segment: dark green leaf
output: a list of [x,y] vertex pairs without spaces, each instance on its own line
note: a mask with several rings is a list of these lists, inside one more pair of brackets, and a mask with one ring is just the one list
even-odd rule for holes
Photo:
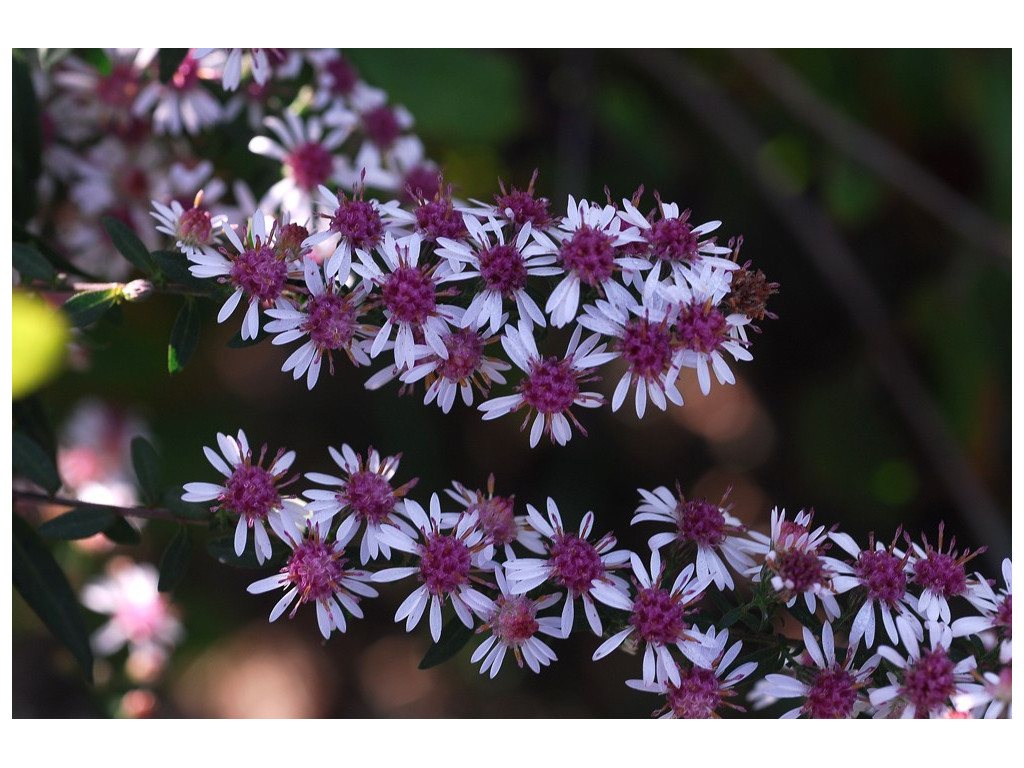
[[468,642],[475,632],[471,629],[466,627],[458,617],[454,617],[444,626],[438,641],[430,647],[417,667],[421,669],[427,669],[438,665],[449,659],[459,652]]
[[14,515],[12,553],[13,585],[59,641],[69,649],[80,665],[86,678],[92,682],[93,657],[84,621],[74,594],[64,574],[31,526],[18,515]]
[[156,264],[145,245],[128,225],[121,221],[110,216],[105,216],[102,220],[103,225],[117,250],[131,263],[147,275],[152,276],[156,270]]
[[186,528],[182,528],[169,542],[160,559],[158,588],[159,592],[169,592],[174,590],[184,577],[191,555],[192,546],[190,533]]
[[163,506],[175,514],[178,518],[186,520],[212,520],[212,515],[209,506],[191,502],[186,502],[181,499],[181,490],[169,488],[164,491],[162,499]]
[[132,525],[124,517],[118,516],[110,526],[102,534],[115,543],[125,545],[131,545],[138,544],[141,540],[141,536],[138,530]]
[[12,199],[12,212],[14,221],[24,224],[36,214],[36,187],[41,168],[41,124],[36,97],[28,65],[21,58],[14,58],[12,64],[13,85],[12,90],[12,185],[15,193]]
[[168,282],[183,286],[192,290],[209,294],[218,293],[220,286],[214,279],[203,279],[194,277],[189,270],[189,261],[184,254],[174,251],[155,251],[151,254],[161,273]]
[[168,83],[181,64],[188,52],[188,49],[180,48],[161,48],[158,55],[159,77],[161,83]]
[[[233,539],[233,535],[221,536],[223,537],[212,538],[207,541],[207,552],[220,563],[240,568],[253,569],[266,567],[271,563],[265,562],[261,565],[256,558],[253,536],[249,535],[246,548],[241,556],[235,554]],[[275,559],[272,555],[271,562]]]
[[14,473],[30,480],[44,489],[51,494],[55,494],[60,487],[61,481],[56,466],[44,448],[22,431],[16,429],[12,436],[12,461]]
[[77,327],[84,327],[98,320],[109,310],[117,304],[121,297],[121,290],[115,287],[101,290],[81,292],[70,297],[62,306],[63,310],[68,314],[72,324]]
[[22,282],[29,283],[37,281],[52,285],[55,275],[53,267],[35,248],[28,244],[14,242],[12,246],[12,260],[14,268],[19,272]]
[[168,350],[168,372],[173,374],[181,371],[190,359],[198,343],[200,323],[198,310],[193,299],[186,298],[172,329]]
[[137,478],[142,497],[146,503],[155,506],[159,502],[162,490],[160,464],[159,456],[150,442],[144,437],[140,435],[132,438],[130,450],[133,468]]
[[12,237],[15,242],[29,243],[35,246],[44,257],[57,269],[66,273],[81,276],[89,280],[98,281],[98,277],[76,266],[67,260],[44,240],[25,229],[24,225],[14,222],[12,226]]
[[87,538],[102,532],[112,525],[117,518],[113,512],[106,507],[88,506],[74,509],[55,518],[49,520],[40,525],[38,529],[40,536],[52,540],[75,540]]
[[41,400],[37,394],[27,397],[12,401],[12,419],[15,430],[23,432],[42,448],[54,466],[56,462],[56,438],[53,427]]

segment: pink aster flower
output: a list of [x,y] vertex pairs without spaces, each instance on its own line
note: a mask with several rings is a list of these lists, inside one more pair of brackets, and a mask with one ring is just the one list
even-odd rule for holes
[[611,572],[629,561],[631,553],[626,550],[615,550],[616,538],[609,532],[593,543],[588,540],[593,529],[594,515],[588,511],[582,518],[578,532],[565,532],[557,506],[553,499],[547,498],[547,520],[532,505],[527,505],[529,523],[545,540],[546,558],[524,558],[505,562],[505,569],[511,592],[515,594],[525,594],[546,582],[567,590],[561,618],[562,635],[567,637],[572,630],[574,621],[574,603],[579,598],[582,602],[586,617],[592,631],[599,636],[604,632],[594,601],[622,610],[631,610],[633,606],[627,582]]
[[822,629],[821,645],[806,627],[802,629],[807,658],[812,664],[802,665],[791,670],[793,674],[769,674],[756,684],[750,695],[755,707],[762,708],[780,699],[798,698],[803,700],[800,706],[786,712],[780,718],[787,719],[802,717],[818,719],[841,719],[852,718],[871,709],[866,688],[881,659],[875,654],[858,668],[853,663],[856,647],[851,645],[842,661],[837,658],[833,631],[830,622],[824,622]]
[[483,662],[479,673],[489,672],[492,679],[496,676],[507,652],[511,650],[520,668],[526,663],[533,672],[539,673],[541,666],[545,666],[558,659],[550,647],[537,636],[539,632],[559,639],[563,638],[558,617],[537,617],[538,612],[557,603],[558,595],[546,595],[535,599],[511,593],[501,565],[495,568],[494,573],[500,592],[490,611],[481,616],[483,625],[475,630],[479,633],[490,631],[490,635],[477,648],[471,657],[471,663]]
[[469,236],[464,242],[444,237],[438,239],[437,255],[446,259],[452,264],[453,272],[444,281],[467,280],[479,277],[484,287],[474,295],[462,319],[462,326],[478,329],[488,323],[491,333],[498,333],[507,316],[503,312],[504,301],[514,301],[519,317],[524,321],[546,326],[544,314],[526,291],[528,277],[559,275],[563,271],[558,267],[550,266],[556,261],[553,255],[542,253],[542,248],[531,241],[532,226],[528,221],[522,226],[513,242],[506,243],[501,227],[491,218],[486,227],[473,216],[467,214],[463,217]]
[[689,719],[719,718],[718,708],[726,707],[739,712],[746,712],[743,707],[727,700],[738,693],[732,688],[753,673],[757,666],[756,662],[747,662],[729,670],[742,648],[742,642],[738,641],[726,650],[729,632],[726,628],[716,635],[713,627],[703,637],[703,641],[713,659],[708,667],[690,666],[679,668],[676,674],[679,680],[678,684],[668,680],[660,682],[645,682],[641,680],[627,680],[626,685],[632,689],[664,695],[666,699],[664,706],[653,713],[651,717]]
[[192,135],[220,122],[224,117],[224,107],[202,86],[202,79],[208,79],[211,73],[202,71],[194,55],[190,51],[167,83],[156,81],[148,83],[140,92],[133,106],[133,113],[140,117],[151,113],[154,129],[157,134],[168,133],[179,136],[183,131]]
[[459,394],[466,406],[472,406],[474,387],[486,398],[492,383],[505,384],[503,373],[512,367],[507,362],[483,354],[485,347],[492,339],[490,333],[482,334],[467,328],[448,331],[441,336],[448,355],[443,358],[426,345],[415,345],[414,352],[416,363],[410,369],[401,373],[400,378],[403,383],[410,384],[426,379],[427,383],[424,405],[436,401],[444,413],[448,413]]
[[681,684],[678,666],[669,651],[673,645],[694,664],[707,668],[718,655],[718,651],[709,655],[699,632],[694,631],[684,618],[693,604],[699,600],[710,583],[710,579],[694,579],[694,566],[690,564],[683,568],[669,589],[663,588],[661,583],[665,570],[658,550],[652,550],[648,572],[637,554],[630,554],[637,594],[631,601],[627,627],[613,635],[599,646],[592,657],[595,661],[605,657],[631,636],[644,643],[643,668],[642,681],[647,684],[668,681],[677,686]]
[[253,79],[261,86],[267,82],[272,73],[270,56],[282,56],[281,52],[276,49],[253,48],[249,49],[233,48],[226,49],[204,48],[193,49],[192,55],[197,60],[203,60],[212,53],[218,51],[227,50],[222,70],[222,84],[225,91],[236,91],[240,85],[243,68],[243,60],[247,60]]
[[186,209],[176,200],[172,200],[169,205],[165,205],[156,200],[151,201],[154,209],[151,214],[157,221],[157,230],[175,238],[175,246],[187,256],[212,251],[219,243],[219,236],[227,220],[225,215],[212,216],[210,212],[202,206],[204,194],[201,189],[196,195],[191,208]]
[[951,625],[953,637],[961,637],[973,634],[980,634],[994,629],[1000,642],[1000,660],[1004,663],[1009,663],[1012,658],[1012,563],[1010,558],[1005,558],[1002,562],[1002,574],[1005,586],[996,593],[989,582],[979,574],[974,574],[977,582],[974,605],[981,613],[977,616],[967,616],[954,620]]
[[545,549],[540,536],[530,525],[527,516],[514,514],[515,496],[495,496],[495,478],[492,472],[488,478],[486,492],[481,490],[472,490],[457,482],[452,481],[452,489],[447,489],[446,493],[465,508],[467,512],[477,514],[482,528],[490,538],[495,547],[502,546],[507,560],[516,559],[510,544],[517,542],[528,550],[537,554],[545,554]]
[[954,702],[972,691],[964,686],[973,683],[977,662],[973,656],[968,656],[959,661],[954,661],[949,654],[952,635],[948,626],[928,620],[929,648],[923,649],[915,642],[908,643],[906,657],[890,646],[881,646],[877,653],[896,667],[895,675],[890,674],[890,684],[870,691],[870,701],[878,710],[875,716],[890,718],[938,718],[955,709]]
[[968,549],[958,554],[955,549],[955,536],[949,542],[948,551],[943,552],[944,523],[940,523],[937,544],[934,549],[922,535],[923,547],[906,538],[913,551],[908,566],[911,573],[911,582],[921,587],[922,591],[916,607],[919,614],[932,622],[940,620],[947,625],[951,622],[951,614],[948,601],[953,597],[963,597],[976,606],[984,607],[986,603],[984,592],[979,593],[979,581],[967,576],[965,564],[988,548],[982,547],[972,553]]
[[527,374],[518,385],[516,394],[494,398],[481,404],[478,408],[484,412],[483,420],[490,420],[524,408],[528,409],[522,426],[524,430],[534,412],[536,414],[530,433],[530,445],[535,448],[542,434],[548,434],[552,441],[563,445],[572,438],[571,421],[584,436],[587,432],[569,409],[574,405],[589,408],[599,407],[605,402],[600,393],[580,391],[580,384],[595,380],[590,370],[613,359],[617,355],[603,351],[606,347],[598,344],[599,336],[595,333],[581,343],[582,328],[577,326],[572,336],[564,358],[540,356],[531,327],[520,321],[518,329],[507,327],[501,344],[514,364]]
[[182,499],[189,502],[218,501],[210,510],[226,509],[238,516],[234,539],[235,554],[241,556],[246,547],[249,528],[253,529],[256,555],[259,563],[266,561],[272,555],[272,546],[265,527],[267,522],[279,538],[286,540],[299,520],[305,518],[304,510],[296,502],[281,496],[280,489],[293,481],[295,477],[286,479],[286,474],[296,456],[294,451],[279,450],[267,468],[262,467],[268,446],[263,446],[255,463],[244,431],[240,429],[236,438],[218,432],[217,441],[224,459],[211,448],[204,446],[204,453],[214,468],[226,478],[222,484],[195,482],[185,484]]
[[372,335],[371,327],[359,322],[366,291],[361,289],[351,292],[332,280],[324,281],[320,265],[310,258],[305,258],[303,262],[305,281],[309,295],[301,307],[281,306],[267,310],[267,315],[273,319],[265,325],[265,330],[276,335],[272,341],[274,345],[286,344],[304,338],[308,339],[286,359],[281,371],[291,371],[295,380],[306,374],[307,388],[312,390],[318,379],[323,359],[326,355],[330,373],[334,374],[333,353],[342,351],[354,365],[369,365],[371,360],[364,349],[364,341]]
[[361,183],[356,189],[351,200],[339,191],[337,196],[324,186],[318,188],[325,211],[316,215],[329,221],[328,229],[310,236],[303,245],[312,247],[338,236],[338,243],[325,262],[325,275],[344,283],[348,280],[351,270],[353,253],[357,252],[363,261],[371,260],[370,251],[383,244],[384,232],[400,204],[396,199],[383,204],[374,199],[364,200],[365,188]]
[[365,461],[347,444],[343,444],[340,452],[332,447],[327,447],[331,457],[344,472],[344,477],[312,472],[305,475],[308,480],[339,490],[311,489],[303,492],[303,496],[311,500],[307,507],[314,523],[326,529],[335,515],[345,510],[358,523],[352,534],[365,522],[365,531],[360,544],[360,562],[364,564],[382,554],[386,560],[392,557],[386,538],[382,534],[382,527],[388,525],[400,528],[408,535],[416,533],[397,515],[404,496],[418,483],[416,478],[395,488],[391,482],[399,467],[401,454],[382,458],[375,449],[370,448]]
[[402,511],[419,531],[415,538],[390,525],[384,526],[381,535],[391,547],[414,555],[418,560],[417,565],[385,569],[372,574],[375,582],[388,582],[415,575],[422,584],[403,601],[395,615],[395,622],[406,620],[406,632],[416,627],[429,603],[429,621],[431,636],[435,643],[439,640],[442,626],[442,606],[447,599],[461,622],[470,629],[474,627],[473,613],[481,616],[490,615],[493,605],[491,600],[472,586],[475,571],[491,570],[493,545],[480,527],[477,513],[463,513],[451,533],[442,533],[444,522],[438,497],[435,493],[431,495],[429,516],[418,503],[407,499]]
[[990,719],[1005,717],[1012,720],[1012,665],[1008,664],[996,672],[990,671],[977,675],[978,683],[964,683],[961,687],[963,692],[954,696],[953,703],[957,712],[971,711],[972,717]]
[[350,132],[344,128],[335,128],[326,132],[319,118],[311,117],[306,122],[289,110],[285,110],[283,120],[275,116],[265,117],[264,122],[278,140],[258,135],[249,141],[250,152],[280,161],[283,178],[272,186],[261,201],[261,208],[286,211],[298,222],[309,222],[313,216],[313,194],[320,186],[337,181],[338,162],[333,154],[344,142]]
[[158,570],[151,564],[136,564],[124,558],[115,558],[108,562],[106,575],[91,580],[82,588],[81,603],[91,611],[109,615],[111,619],[91,637],[91,645],[99,655],[111,655],[127,644],[130,652],[155,650],[165,654],[183,638],[183,628],[166,594],[158,592]]
[[734,582],[727,565],[739,572],[745,572],[754,565],[749,553],[753,548],[749,540],[742,536],[746,529],[737,518],[729,514],[726,502],[728,491],[717,505],[705,499],[686,500],[677,484],[676,495],[663,486],[650,491],[638,489],[642,502],[638,507],[630,524],[647,521],[671,524],[675,530],[654,534],[649,540],[650,549],[656,550],[673,543],[680,547],[696,546],[695,572],[697,577],[710,579],[719,590],[734,589]]
[[745,572],[755,583],[762,579],[762,568],[766,569],[771,585],[788,607],[792,606],[801,595],[808,609],[813,615],[819,598],[829,619],[838,618],[841,613],[832,584],[833,569],[822,553],[830,546],[824,525],[812,530],[813,511],[800,511],[792,521],[786,520],[785,510],[773,509],[771,515],[771,530],[769,538],[757,532],[749,532],[758,546],[750,548],[752,554],[763,554],[763,564],[756,564]]
[[828,535],[832,541],[856,559],[853,564],[849,564],[830,557],[826,558],[834,573],[832,584],[837,595],[858,590],[864,592],[864,600],[853,620],[849,632],[849,643],[855,647],[863,639],[867,648],[875,646],[876,613],[881,615],[883,625],[892,643],[900,643],[900,638],[912,634],[919,641],[923,639],[923,629],[920,621],[911,610],[912,596],[908,594],[906,569],[909,553],[901,554],[896,550],[895,541],[887,548],[880,542],[875,542],[873,533],[869,537],[868,548],[861,550],[849,534],[833,532]]
[[261,304],[276,304],[280,298],[288,278],[290,252],[274,248],[273,240],[277,224],[273,224],[268,236],[266,221],[261,211],[256,211],[251,220],[251,229],[240,237],[228,226],[223,231],[235,252],[234,255],[222,247],[220,255],[210,251],[195,252],[188,256],[193,263],[188,269],[197,278],[215,278],[234,287],[234,291],[221,308],[217,317],[218,324],[226,321],[239,305],[243,294],[248,295],[248,306],[242,324],[241,334],[243,339],[255,339],[260,331],[259,308]]
[[131,110],[144,84],[157,53],[158,48],[104,48],[110,67],[101,69],[73,55],[64,58],[53,75],[53,81],[63,94],[57,97],[62,101],[70,97],[74,102],[76,129],[81,129],[86,123],[103,132],[112,130],[122,135],[130,131],[137,120]]
[[394,363],[400,371],[412,367],[415,363],[416,334],[421,333],[425,343],[442,359],[447,359],[448,351],[442,336],[449,330],[449,321],[457,322],[461,318],[462,308],[438,303],[437,277],[435,273],[438,265],[419,266],[421,238],[416,234],[397,240],[387,231],[382,245],[377,250],[386,266],[382,269],[377,263],[357,252],[361,263],[353,266],[353,271],[378,286],[386,320],[370,346],[370,357],[376,357],[391,339],[392,331],[396,329],[394,345]]
[[345,548],[357,529],[355,517],[348,517],[338,528],[333,542],[329,543],[319,526],[311,523],[305,532],[289,531],[284,539],[292,551],[279,573],[256,581],[248,586],[247,591],[253,595],[284,587],[287,591],[270,613],[270,622],[276,621],[294,602],[289,618],[293,618],[299,606],[314,601],[320,633],[328,640],[333,629],[343,633],[347,630],[344,609],[357,618],[362,618],[363,614],[358,604],[361,597],[377,597],[377,590],[367,584],[371,578],[370,572],[348,568]]
[[641,236],[636,228],[621,229],[621,221],[612,205],[601,206],[582,200],[578,203],[571,194],[568,199],[567,214],[554,236],[559,242],[557,246],[538,232],[537,240],[558,254],[558,262],[566,274],[550,294],[545,306],[555,327],[565,326],[576,317],[582,284],[597,289],[611,303],[617,305],[628,304],[631,296],[626,288],[614,279],[616,272],[649,268],[649,262],[621,253],[617,250],[630,243],[640,240]]

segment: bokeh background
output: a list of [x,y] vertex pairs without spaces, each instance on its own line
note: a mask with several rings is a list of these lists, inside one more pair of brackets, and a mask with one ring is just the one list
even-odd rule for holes
[[[483,423],[475,410],[456,408],[447,416],[390,386],[367,393],[363,374],[344,365],[313,392],[278,371],[289,351],[271,347],[227,348],[235,329],[215,325],[216,307],[204,305],[200,347],[183,373],[168,376],[165,345],[180,302],[161,295],[125,308],[123,324],[100,326],[81,370],[70,369],[41,392],[50,419],[60,425],[84,398],[102,399],[125,423],[144,422],[164,461],[164,480],[176,483],[211,479],[201,448],[218,432],[245,429],[252,442],[294,448],[302,471],[332,472],[327,445],[404,454],[396,480],[420,478],[414,497],[424,501],[454,481],[481,488],[493,471],[499,494],[515,493],[519,511],[552,496],[570,522],[593,509],[599,532],[613,528],[624,545],[642,549],[650,531],[629,529],[639,489],[678,483],[687,496],[721,497],[728,487],[735,515],[763,530],[772,507],[816,509],[816,522],[839,526],[863,543],[870,531],[890,541],[898,527],[934,542],[941,521],[962,547],[989,547],[973,564],[991,578],[1010,551],[1010,352],[1011,56],[1008,50],[625,51],[627,50],[346,50],[364,78],[413,112],[418,133],[461,197],[491,200],[500,179],[523,188],[538,169],[537,191],[562,211],[567,194],[619,201],[641,186],[692,209],[695,222],[722,219],[721,237],[744,236],[743,254],[781,286],[752,348],[753,362],[734,365],[738,383],[702,397],[693,377],[683,377],[684,407],[636,418],[629,407],[583,413],[589,436],[531,450],[514,417]],[[367,617],[324,644],[311,610],[269,625],[270,598],[244,592],[256,574],[213,562],[198,540],[188,575],[172,596],[187,630],[158,692],[155,714],[171,717],[645,717],[661,703],[622,684],[639,673],[638,660],[619,653],[593,664],[594,637],[581,634],[555,646],[559,661],[538,676],[507,664],[494,681],[481,678],[468,658],[476,642],[439,668],[415,669],[430,641],[424,625],[409,636],[391,618],[407,587],[401,582],[364,604]],[[96,716],[116,710],[117,675],[91,689],[15,592],[12,665],[14,716]],[[124,550],[137,560],[155,562],[176,528],[153,523],[139,546]],[[61,544],[57,555],[76,585],[98,571],[96,559]],[[272,181],[277,168],[253,155],[252,178]]]

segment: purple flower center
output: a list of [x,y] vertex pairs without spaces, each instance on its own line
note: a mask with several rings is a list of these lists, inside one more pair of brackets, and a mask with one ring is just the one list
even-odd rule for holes
[[387,105],[382,105],[363,114],[363,126],[370,141],[383,151],[392,146],[400,134],[401,127],[395,113]]
[[98,77],[96,84],[96,95],[99,100],[110,107],[128,109],[133,105],[139,91],[139,81],[136,73],[130,63],[124,62],[118,62],[113,65],[109,75]]
[[717,547],[725,537],[725,519],[720,507],[705,500],[692,500],[680,504],[676,509],[679,539],[693,541],[704,547]]
[[330,60],[324,68],[330,80],[330,89],[332,93],[342,96],[349,95],[358,81],[358,73],[348,60],[340,56]]
[[407,172],[402,185],[406,199],[411,193],[411,200],[429,199],[434,198],[440,190],[440,183],[437,170],[425,165],[417,165]]
[[350,243],[354,248],[370,249],[376,246],[381,242],[383,234],[383,223],[375,207],[369,202],[361,200],[342,200],[331,219],[330,230],[338,233]]
[[448,356],[447,360],[439,361],[437,371],[441,377],[450,381],[460,382],[469,378],[476,370],[481,360],[484,345],[483,341],[476,332],[466,328],[450,333],[443,337]]
[[918,716],[924,716],[946,706],[951,695],[955,692],[954,665],[943,648],[939,647],[924,654],[904,671],[903,681],[900,691],[910,702],[916,705]]
[[679,670],[680,682],[678,686],[669,683],[667,694],[668,705],[678,719],[707,719],[711,717],[721,702],[722,692],[719,680],[713,671],[697,667]]
[[683,618],[685,611],[678,599],[674,598],[669,590],[655,587],[639,589],[635,598],[632,613],[628,621],[634,626],[642,639],[651,644],[665,645],[679,641],[686,627]]
[[672,358],[671,337],[668,329],[664,323],[653,324],[646,318],[635,318],[626,323],[623,334],[619,342],[622,356],[629,365],[631,371],[647,381],[653,380],[665,373],[669,367]]
[[708,302],[692,301],[689,306],[684,308],[677,319],[675,328],[679,339],[686,348],[696,352],[701,352],[709,354],[719,348],[727,339],[727,325],[725,317],[719,310]]
[[435,241],[440,237],[444,237],[455,240],[465,237],[467,233],[462,216],[453,208],[450,198],[433,199],[424,203],[415,210],[416,227],[426,240]]
[[198,81],[198,71],[199,65],[189,52],[186,56],[172,76],[169,85],[179,91],[188,89],[194,86]]
[[506,296],[512,296],[515,292],[524,288],[527,280],[527,270],[524,259],[518,250],[513,245],[503,244],[484,249],[479,254],[480,272],[488,289]]
[[498,599],[498,609],[495,615],[491,618],[490,623],[494,635],[506,646],[517,646],[529,639],[539,630],[539,624],[535,617],[536,609],[535,601],[524,596],[505,596]]
[[520,225],[530,222],[534,228],[542,228],[550,224],[551,219],[548,210],[548,201],[544,199],[537,199],[528,191],[513,189],[510,193],[502,195],[495,194],[496,207],[503,215],[507,210],[511,210],[513,222]]
[[276,257],[273,250],[267,244],[258,244],[253,248],[248,248],[233,258],[230,270],[230,279],[235,285],[240,287],[248,294],[264,302],[272,302],[281,294],[287,277],[287,268],[284,262]]
[[338,501],[352,509],[358,520],[365,520],[376,525],[384,522],[395,506],[395,497],[390,483],[378,473],[365,470],[358,470],[350,475],[343,491],[337,495]]
[[242,464],[237,466],[225,484],[225,491],[222,496],[222,504],[241,516],[245,516],[250,524],[256,521],[265,519],[272,510],[281,508],[282,503],[273,478],[267,470],[259,466]]
[[914,564],[914,573],[913,580],[922,587],[947,597],[963,594],[967,587],[964,565],[951,554],[931,550],[926,557],[919,560]]
[[434,313],[436,307],[435,288],[432,279],[421,270],[411,266],[401,266],[388,276],[383,285],[381,291],[384,303],[398,323],[421,324]]
[[894,608],[906,593],[906,577],[902,560],[888,551],[861,551],[855,566],[856,576],[867,589],[869,599],[878,600]]
[[302,328],[308,332],[313,343],[320,349],[330,350],[347,348],[355,333],[356,311],[345,298],[332,292],[310,297],[306,307],[307,317]]
[[547,414],[561,413],[568,410],[580,393],[575,373],[569,361],[552,357],[531,361],[531,370],[519,385],[519,389],[526,403],[540,413]]
[[331,152],[319,142],[306,142],[297,147],[285,157],[284,161],[297,185],[307,191],[312,190],[329,179],[333,170],[333,158]]
[[818,672],[808,691],[805,703],[802,707],[802,712],[810,718],[821,719],[843,719],[851,717],[857,696],[853,678],[844,668],[832,667]]
[[554,569],[553,580],[569,590],[568,600],[590,591],[593,580],[604,577],[605,569],[600,557],[593,545],[573,533],[556,534],[551,546],[549,562]]
[[429,592],[434,595],[441,595],[454,592],[458,587],[467,584],[471,561],[471,553],[464,543],[455,537],[432,532],[427,535],[426,541],[421,547],[420,578],[425,584]]
[[297,588],[301,602],[309,602],[326,599],[338,591],[343,577],[346,560],[321,541],[307,540],[295,548],[287,563],[288,578]]
[[788,588],[797,593],[812,591],[816,587],[826,585],[828,576],[824,567],[816,551],[807,551],[799,549],[789,549],[776,552],[776,557],[772,567]]
[[201,208],[192,207],[184,211],[178,223],[178,232],[183,241],[191,243],[204,243],[208,241],[212,231],[211,216],[209,212]]
[[280,259],[298,259],[307,251],[302,246],[302,242],[309,237],[309,232],[306,227],[297,223],[289,223],[279,230],[275,240],[275,249]]
[[487,499],[482,499],[468,508],[467,513],[477,512],[480,526],[495,544],[508,544],[515,540],[519,532],[519,527],[514,518],[514,506],[512,497],[494,497]]
[[571,239],[560,246],[559,255],[565,268],[574,274],[584,283],[594,286],[609,278],[613,272],[615,255],[612,238],[603,232],[586,225],[576,231]]
[[698,244],[697,237],[692,234],[692,227],[686,222],[678,218],[655,220],[650,229],[644,230],[645,239],[650,243],[655,256],[661,260],[673,262],[694,262],[698,255]]

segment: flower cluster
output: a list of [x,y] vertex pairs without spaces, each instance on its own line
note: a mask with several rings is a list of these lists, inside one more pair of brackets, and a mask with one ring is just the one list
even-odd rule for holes
[[[551,643],[585,628],[599,638],[592,656],[595,662],[621,648],[642,655],[630,687],[664,697],[656,717],[716,717],[728,710],[744,711],[741,687],[757,709],[785,699],[795,704],[781,716],[811,718],[985,716],[1011,714],[1011,581],[1009,560],[1004,563],[1005,589],[996,592],[988,581],[964,567],[976,553],[956,551],[955,542],[918,545],[906,537],[886,546],[871,540],[863,551],[846,533],[813,526],[813,513],[772,510],[769,533],[750,530],[731,514],[726,495],[717,503],[661,488],[641,489],[632,524],[656,526],[644,554],[620,548],[611,530],[597,535],[594,512],[583,513],[578,526],[566,526],[556,500],[547,498],[545,513],[526,503],[526,515],[515,515],[515,497],[496,495],[493,475],[483,490],[454,482],[445,494],[431,493],[426,508],[411,496],[415,478],[396,485],[401,456],[384,457],[371,448],[365,457],[347,445],[328,451],[345,476],[305,473],[312,486],[290,496],[284,493],[295,452],[282,450],[264,470],[265,446],[256,462],[243,430],[236,437],[217,435],[223,457],[208,447],[205,456],[226,479],[221,483],[187,483],[183,499],[216,501],[210,511],[236,517],[236,554],[245,554],[247,527],[256,529],[256,558],[278,569],[248,586],[251,593],[285,590],[270,613],[270,621],[313,602],[322,637],[347,630],[348,617],[362,617],[361,600],[378,597],[376,584],[409,580],[416,582],[393,616],[411,632],[425,619],[433,642],[441,641],[449,608],[456,622],[484,637],[469,659],[495,678],[507,654],[534,672],[558,660]],[[791,640],[773,633],[786,613],[802,625],[799,644],[769,662],[757,651],[766,641],[784,649]],[[891,645],[876,645],[875,615],[879,614]],[[849,557],[827,555],[834,543]]]

